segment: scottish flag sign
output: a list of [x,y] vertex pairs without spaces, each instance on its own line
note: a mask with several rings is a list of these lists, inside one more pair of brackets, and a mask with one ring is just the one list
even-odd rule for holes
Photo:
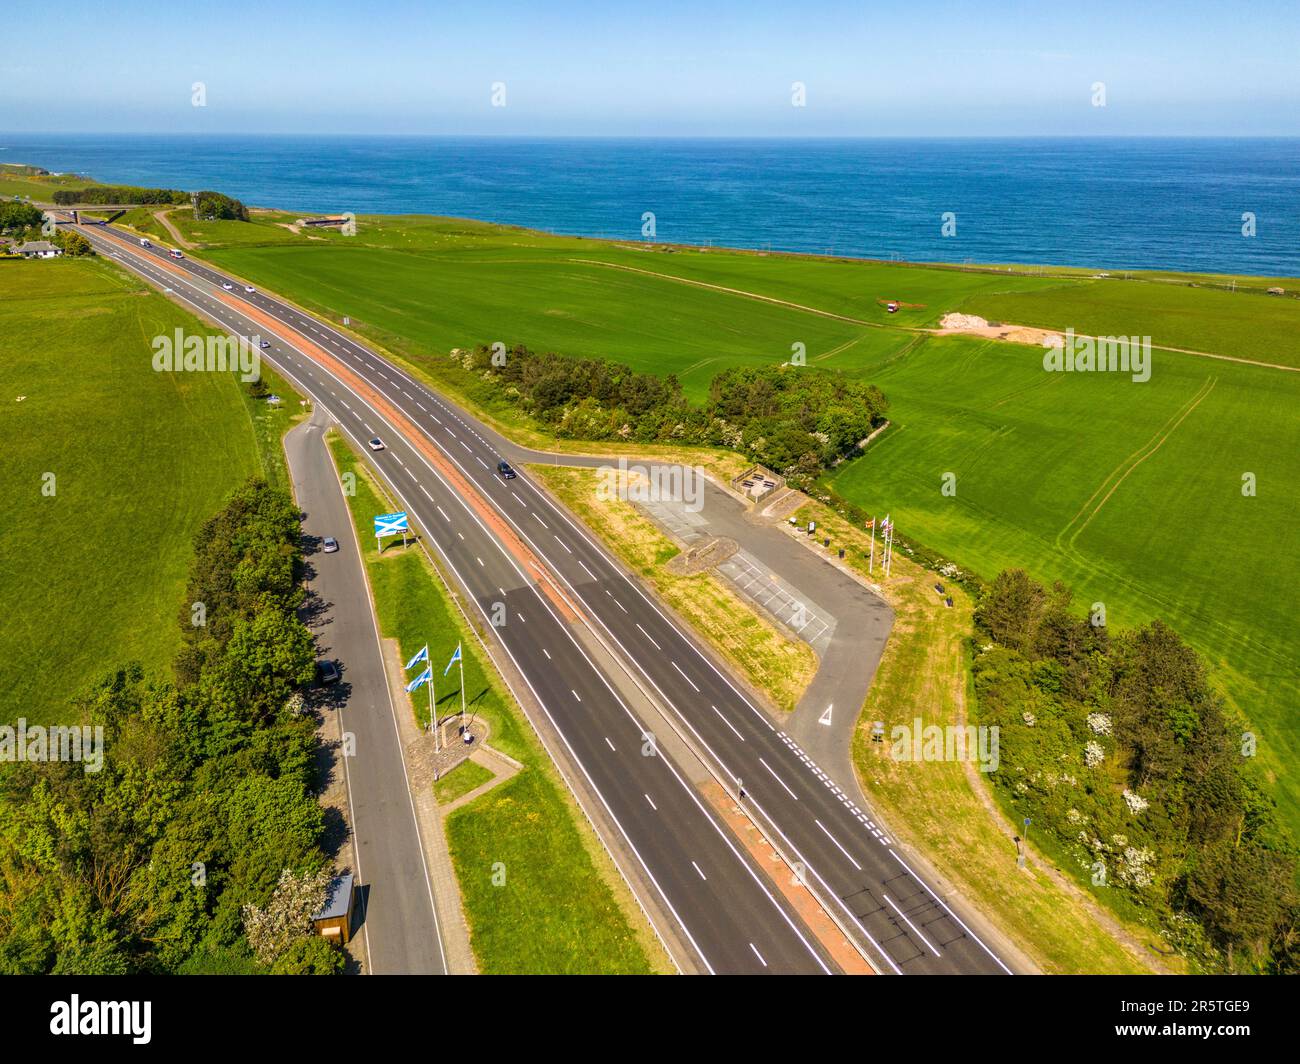
[[408,530],[408,519],[406,511],[374,516],[374,534],[378,537],[393,535],[404,535]]

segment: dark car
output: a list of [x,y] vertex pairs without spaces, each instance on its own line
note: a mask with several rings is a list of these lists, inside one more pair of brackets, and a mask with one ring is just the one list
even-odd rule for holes
[[322,540],[322,548],[323,552],[328,553],[336,552],[340,549],[337,541],[334,537],[328,536]]
[[341,676],[341,673],[337,663],[331,660],[322,660],[317,663],[317,676],[320,683],[324,685],[330,685],[338,682]]
[[497,472],[504,480],[515,479],[516,473],[508,463],[504,461],[499,461],[497,465]]

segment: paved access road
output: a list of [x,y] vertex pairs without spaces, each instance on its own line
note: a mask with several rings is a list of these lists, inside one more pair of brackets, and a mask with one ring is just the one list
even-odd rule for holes
[[[726,970],[769,970],[773,965],[750,935],[751,918],[777,932],[773,910],[790,919],[770,895],[766,908],[737,894],[702,889],[715,882],[688,857],[705,834],[685,800],[679,816],[663,814],[661,778],[636,801],[647,767],[672,770],[684,792],[691,790],[666,758],[626,756],[627,730],[616,738],[617,695],[555,616],[555,586],[658,700],[675,728],[687,736],[722,782],[743,788],[745,804],[880,970],[889,973],[1009,973],[1008,967],[945,899],[918,878],[896,846],[844,788],[736,688],[706,649],[669,619],[618,562],[524,473],[507,482],[495,475],[496,460],[529,456],[375,352],[334,328],[263,292],[245,296],[241,283],[191,259],[173,263],[156,249],[139,249],[120,233],[83,227],[87,236],[157,285],[164,285],[237,332],[275,335],[269,358],[333,410],[354,441],[379,432],[393,445],[376,462],[416,510],[431,538],[484,610],[504,598],[512,622],[497,633],[554,721],[601,796],[646,865],[652,852],[657,884],[698,946],[706,928],[712,954]],[[799,971],[797,942],[808,956],[817,951],[792,924],[781,966]],[[509,555],[514,580],[493,585],[486,556]],[[464,502],[467,494],[485,501],[486,513]],[[431,521],[419,498],[422,492],[435,505]],[[688,796],[716,830],[720,830],[692,792]],[[549,613],[560,630],[535,627]],[[236,295],[220,291],[222,281],[238,284]],[[626,713],[638,746],[641,728]]]
[[[317,638],[320,657],[337,661],[343,671],[339,683],[313,691],[321,713],[338,713],[342,732],[353,737],[355,755],[336,754],[335,771],[346,773],[357,882],[363,892],[362,923],[370,974],[447,974],[441,932],[416,821],[377,626],[370,603],[356,535],[324,437],[330,416],[321,408],[285,437],[285,450],[297,500],[302,512],[311,600],[308,623]],[[320,542],[328,535],[338,540],[338,552],[323,553]]]
[[336,421],[341,431],[364,454],[370,437],[382,436],[386,449],[368,455],[432,550],[436,551],[489,623],[499,602],[508,622],[496,630],[500,641],[618,829],[706,971],[736,973],[830,973],[824,954],[670,758],[644,755],[644,729],[571,632],[572,610],[544,571],[545,561],[563,550],[557,543],[533,549],[516,524],[496,512],[507,505],[521,507],[536,529],[570,530],[525,503],[514,487],[533,493],[522,481],[503,482],[491,474],[496,459],[469,451],[470,431],[449,428],[452,416],[430,392],[343,335],[266,295],[222,290],[223,276],[188,259],[176,261],[109,227],[81,226],[80,231],[102,252],[234,334],[270,341],[262,355]]

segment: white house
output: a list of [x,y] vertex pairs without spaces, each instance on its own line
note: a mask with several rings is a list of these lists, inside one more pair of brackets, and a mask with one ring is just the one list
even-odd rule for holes
[[62,249],[47,241],[29,241],[17,247],[17,253],[26,258],[41,258],[45,259],[57,257],[63,254]]

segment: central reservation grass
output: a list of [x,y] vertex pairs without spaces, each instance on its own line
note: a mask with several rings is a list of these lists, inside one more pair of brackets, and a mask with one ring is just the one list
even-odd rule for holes
[[0,602],[5,603],[6,621],[0,628],[0,720],[63,721],[69,698],[108,671],[134,659],[152,670],[165,671],[179,646],[178,618],[196,530],[246,477],[257,472],[284,483],[280,438],[297,408],[296,396],[270,374],[267,381],[287,400],[278,410],[249,398],[246,386],[229,373],[158,373],[153,370],[151,340],[176,328],[207,334],[196,319],[108,263],[93,259],[0,262],[0,419],[5,431],[6,520],[0,524]]
[[[614,867],[563,786],[544,750],[483,653],[443,582],[414,541],[407,549],[391,543],[381,555],[371,543],[371,518],[393,508],[368,468],[336,433],[330,433],[330,445],[339,471],[356,475],[356,492],[348,501],[362,549],[383,636],[398,639],[404,661],[428,643],[441,714],[460,709],[460,691],[455,668],[444,681],[440,673],[459,641],[463,647],[466,701],[470,711],[490,726],[489,744],[525,765],[523,771],[448,815],[446,831],[478,965],[484,974],[643,973],[667,970],[669,964]],[[473,789],[476,766],[468,763],[448,774],[436,794],[443,803]],[[421,722],[427,723],[427,698],[412,701]]]

